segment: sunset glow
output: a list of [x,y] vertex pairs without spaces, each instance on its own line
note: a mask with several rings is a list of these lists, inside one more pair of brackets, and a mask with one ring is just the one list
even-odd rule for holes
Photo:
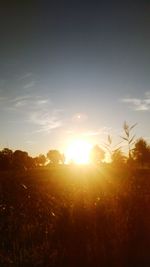
[[87,141],[78,139],[79,140],[75,140],[70,143],[66,151],[66,159],[68,163],[71,162],[73,162],[77,164],[88,164],[90,160],[90,151],[92,147],[92,145],[88,142]]

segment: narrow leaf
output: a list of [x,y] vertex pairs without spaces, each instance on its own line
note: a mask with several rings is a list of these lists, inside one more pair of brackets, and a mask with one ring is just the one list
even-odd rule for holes
[[126,141],[128,141],[128,138],[121,136],[120,137]]
[[135,135],[133,135],[133,137],[129,140],[129,144],[131,144],[135,137]]
[[131,130],[139,123],[136,123],[130,127],[130,131]]
[[111,144],[112,143],[112,139],[110,135],[108,135],[108,143]]

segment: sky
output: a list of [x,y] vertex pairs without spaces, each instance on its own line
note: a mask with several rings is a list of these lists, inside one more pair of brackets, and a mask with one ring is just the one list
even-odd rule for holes
[[7,1],[1,2],[0,7],[0,126],[0,149],[6,147],[28,151],[30,155],[45,153],[51,149],[58,149],[63,152],[68,144],[75,138],[82,138],[94,144],[100,144],[106,141],[108,134],[112,135],[115,144],[118,140],[123,131],[122,126],[125,120],[131,125],[138,122],[135,130],[137,138],[141,136],[150,141],[150,36],[150,1],[87,1],[43,1],[24,1],[7,3]]

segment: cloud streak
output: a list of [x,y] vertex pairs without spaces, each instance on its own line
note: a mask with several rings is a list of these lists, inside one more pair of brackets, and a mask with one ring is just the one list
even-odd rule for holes
[[62,126],[63,123],[61,119],[59,118],[58,113],[59,113],[57,109],[50,112],[49,112],[45,110],[41,111],[36,111],[31,113],[29,121],[33,124],[37,126],[39,128],[33,132],[35,133],[49,133],[53,130],[58,128]]
[[25,107],[29,109],[39,109],[48,105],[50,105],[51,101],[45,98],[40,97],[40,96],[35,97],[28,95],[24,95],[26,96],[17,97],[17,98],[12,100],[13,104],[14,104],[14,108],[18,108]]
[[81,134],[84,136],[90,136],[88,137],[92,136],[107,135],[111,129],[112,128],[107,127],[103,127],[94,131],[90,131],[92,130],[84,132]]
[[121,99],[121,102],[128,104],[129,104],[132,109],[136,111],[150,111],[150,92],[146,92],[148,93],[145,93],[144,98],[140,99],[142,98],[125,98]]
[[63,120],[59,117],[61,117],[62,110],[60,109],[55,108],[52,103],[51,100],[45,97],[37,96],[27,94],[25,95],[21,95],[14,98],[2,97],[0,97],[0,103],[2,104],[1,109],[12,113],[12,112],[17,115],[21,115],[21,122],[27,123],[34,126],[35,130],[31,133],[50,133],[51,131],[60,127],[63,125]]
[[35,87],[36,83],[37,82],[33,80],[29,82],[24,85],[24,89],[31,89],[29,88]]
[[[91,137],[103,135],[108,135],[111,130],[111,128],[109,127],[103,127],[98,129],[92,130],[81,131],[80,134],[81,135],[85,137]],[[69,135],[74,135],[76,132],[76,130],[75,130],[71,129],[73,130],[68,130],[65,132]]]
[[28,79],[32,77],[33,77],[33,73],[32,72],[28,72],[24,74],[20,76],[19,76],[18,80],[20,81]]

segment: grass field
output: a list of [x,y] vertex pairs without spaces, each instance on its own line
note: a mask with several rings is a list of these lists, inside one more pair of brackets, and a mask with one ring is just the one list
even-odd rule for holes
[[93,168],[84,166],[76,167],[61,166],[56,168],[41,168],[24,172],[0,172],[0,266],[18,266],[22,267],[29,266],[76,267],[80,266],[95,267],[103,267],[150,266],[150,170],[130,170],[126,168],[120,170],[116,170],[110,167]]

